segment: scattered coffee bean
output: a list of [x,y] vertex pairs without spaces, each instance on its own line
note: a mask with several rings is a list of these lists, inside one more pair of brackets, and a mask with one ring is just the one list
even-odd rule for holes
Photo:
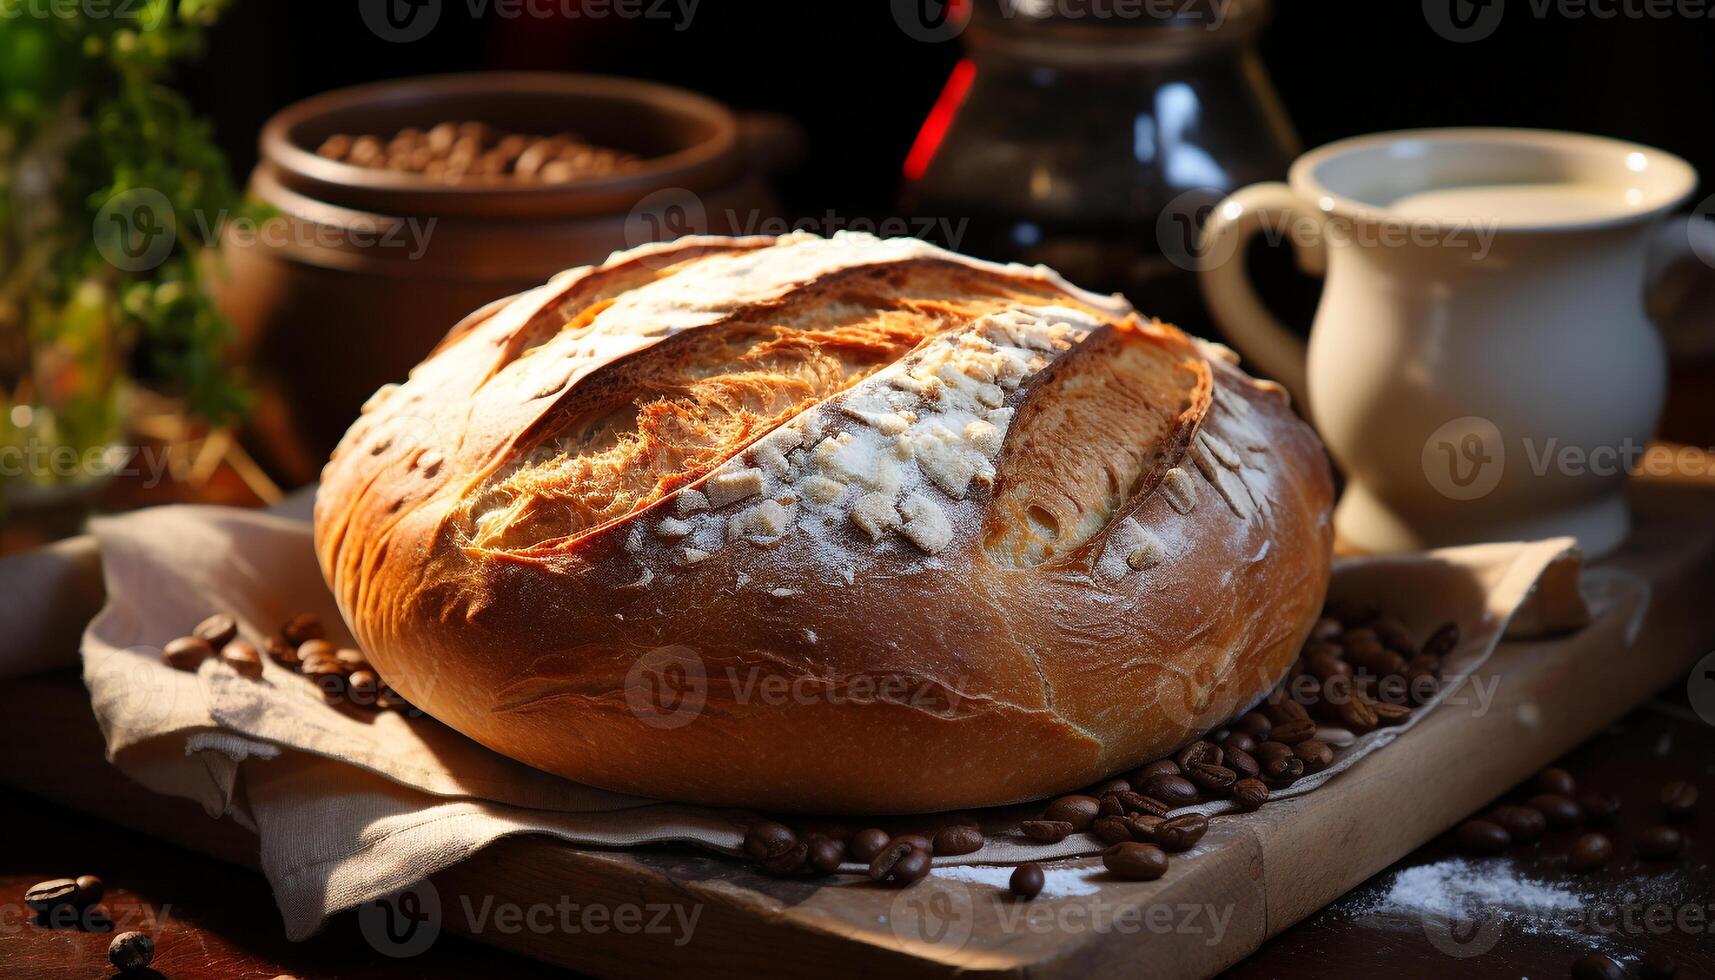
[[805,842],[799,841],[788,847],[770,855],[762,861],[761,866],[765,873],[776,876],[787,876],[796,874],[803,869],[809,856],[809,846]]
[[1164,875],[1168,868],[1168,857],[1162,849],[1154,845],[1133,842],[1115,844],[1103,852],[1103,862],[1107,870],[1119,877],[1131,880],[1149,881],[1158,879]]
[[1128,792],[1117,794],[1112,794],[1111,798],[1120,805],[1121,815],[1128,815],[1140,813],[1164,816],[1173,808],[1165,802],[1153,797],[1134,792]]
[[1256,759],[1246,751],[1233,747],[1226,750],[1226,763],[1228,768],[1232,769],[1240,780],[1253,778],[1260,774],[1260,766]]
[[1536,787],[1539,793],[1555,795],[1570,798],[1574,796],[1576,791],[1576,780],[1566,769],[1555,767],[1543,770],[1536,778]]
[[1103,816],[1093,820],[1089,833],[1101,842],[1109,845],[1134,840],[1134,833],[1131,825],[1122,816]]
[[1099,799],[1110,793],[1127,792],[1133,789],[1132,785],[1128,780],[1121,778],[1110,779],[1091,788],[1085,795],[1093,796]]
[[1234,769],[1219,765],[1197,764],[1188,769],[1185,777],[1195,785],[1203,794],[1217,797],[1226,795],[1239,777]]
[[984,836],[980,829],[966,824],[958,824],[944,827],[935,834],[932,843],[932,854],[937,856],[946,855],[961,855],[973,853],[984,846]]
[[838,840],[827,836],[818,836],[809,841],[808,862],[812,870],[818,875],[824,876],[834,874],[845,860],[845,844]]
[[230,642],[237,636],[238,628],[236,621],[231,615],[224,613],[217,613],[206,618],[193,629],[192,635],[206,643],[213,649],[218,649]]
[[1508,832],[1502,825],[1487,820],[1473,819],[1460,824],[1456,832],[1456,839],[1462,849],[1469,853],[1482,854],[1495,854],[1505,850],[1512,841]]
[[1641,857],[1653,860],[1663,860],[1678,857],[1682,850],[1684,841],[1683,835],[1673,827],[1665,825],[1657,825],[1648,828],[1639,835],[1635,845],[1635,851]]
[[1196,785],[1182,776],[1161,775],[1152,778],[1140,788],[1143,796],[1156,800],[1170,808],[1197,804],[1201,798]]
[[1456,623],[1451,621],[1440,625],[1423,643],[1421,650],[1423,654],[1443,659],[1456,648],[1460,640],[1460,630]]
[[[1369,707],[1376,717],[1379,726],[1385,727],[1402,724],[1411,717],[1411,709],[1405,704],[1387,700],[1370,701]],[[1387,683],[1391,678],[1383,678],[1383,684],[1384,692]],[[1399,697],[1405,698],[1403,691]]]
[[1051,803],[1044,814],[1044,819],[1051,821],[1063,821],[1071,824],[1075,833],[1088,830],[1091,823],[1096,817],[1100,808],[1100,803],[1097,799],[1079,794],[1073,794],[1058,798]]
[[1261,807],[1267,800],[1269,796],[1269,789],[1261,780],[1254,778],[1246,778],[1237,782],[1233,789],[1232,801],[1242,810],[1253,811]]
[[1575,827],[1581,822],[1582,812],[1572,800],[1563,795],[1543,793],[1529,799],[1528,805],[1543,814],[1549,827],[1553,829],[1569,829]]
[[1342,659],[1336,650],[1320,650],[1306,655],[1304,659],[1304,667],[1307,672],[1316,677],[1324,684],[1325,697],[1328,683],[1339,679],[1348,679],[1352,673],[1352,667]]
[[1249,754],[1255,751],[1258,743],[1252,736],[1243,732],[1233,732],[1228,734],[1221,744],[1224,751],[1228,753],[1237,751]]
[[1591,870],[1604,866],[1612,859],[1614,850],[1611,840],[1605,835],[1598,833],[1586,833],[1577,839],[1569,853],[1568,860],[1569,868],[1574,871],[1584,871]]
[[1670,817],[1681,818],[1688,816],[1695,810],[1699,795],[1696,785],[1686,781],[1674,781],[1663,787],[1660,798],[1664,812]]
[[1284,743],[1269,740],[1259,744],[1255,753],[1257,760],[1264,765],[1273,760],[1293,755],[1292,747]]
[[1033,898],[1041,892],[1045,884],[1045,876],[1041,866],[1033,862],[1019,865],[1012,874],[1009,881],[1009,889],[1013,895],[1026,899]]
[[281,637],[269,637],[265,642],[265,649],[268,655],[277,662],[289,666],[296,666],[300,661],[296,646]]
[[108,949],[108,957],[113,966],[121,972],[142,970],[148,967],[153,959],[155,948],[153,939],[145,933],[134,931],[117,934],[111,942]]
[[1271,739],[1286,744],[1291,745],[1314,738],[1317,730],[1315,723],[1311,720],[1305,719],[1300,721],[1291,721],[1276,725],[1272,731]]
[[1154,842],[1156,831],[1167,821],[1164,817],[1152,814],[1139,814],[1131,817],[1124,818],[1131,831],[1132,839],[1138,842],[1149,843]]
[[321,660],[336,661],[335,655],[338,650],[333,643],[322,638],[312,638],[299,645],[296,652],[299,659],[307,664],[312,661]]
[[191,636],[176,639],[168,643],[163,650],[163,658],[168,665],[178,670],[194,670],[205,660],[214,654],[214,648],[204,640]]
[[372,704],[376,697],[380,684],[379,678],[371,670],[361,669],[352,672],[347,679],[348,692],[353,701],[361,705]]
[[1577,799],[1578,804],[1588,819],[1594,823],[1612,823],[1621,808],[1622,802],[1617,794],[1591,790],[1580,794]]
[[1489,816],[1490,821],[1503,827],[1513,841],[1524,843],[1539,839],[1547,829],[1547,822],[1542,812],[1531,807],[1515,804],[1505,804],[1495,808]]
[[1193,813],[1170,818],[1153,828],[1152,836],[1156,844],[1167,852],[1179,852],[1189,850],[1204,836],[1208,828],[1208,819],[1200,814]]
[[908,842],[896,838],[871,864],[868,876],[873,880],[894,887],[905,887],[923,878],[930,872],[931,858],[929,849],[913,846]]
[[1184,747],[1175,757],[1175,761],[1182,771],[1189,771],[1194,765],[1220,765],[1222,761],[1222,749],[1212,742],[1205,740],[1198,740]]
[[1304,762],[1293,755],[1287,755],[1262,763],[1262,779],[1269,785],[1276,788],[1288,786],[1304,775]]
[[1066,821],[1037,820],[1021,822],[1020,829],[1025,835],[1035,841],[1049,844],[1058,843],[1074,832],[1073,824]]
[[76,900],[81,894],[76,880],[68,878],[41,881],[26,890],[24,897],[27,907],[36,912],[45,912],[63,906],[75,906]]
[[314,614],[305,612],[295,615],[280,628],[280,636],[289,644],[296,646],[313,639],[323,639],[326,635],[325,628],[320,618]]
[[80,875],[75,880],[78,891],[75,902],[81,906],[91,906],[100,901],[104,895],[105,885],[100,877],[93,875]]
[[[849,850],[853,861],[867,864],[874,860],[889,843],[890,837],[885,831],[879,828],[867,828],[854,833],[849,843]],[[1069,825],[1066,833],[1070,833]]]
[[751,825],[747,829],[744,841],[745,852],[754,859],[762,860],[789,849],[798,843],[797,835],[790,827],[775,821],[764,820]]
[[1134,770],[1127,778],[1134,791],[1150,779],[1160,775],[1181,775],[1181,769],[1173,759],[1160,759]]
[[361,651],[353,648],[340,648],[335,651],[334,658],[342,668],[349,672],[369,668],[369,664]]
[[1619,964],[1609,957],[1596,953],[1590,953],[1577,958],[1571,965],[1571,977],[1575,980],[1624,980],[1625,972]]
[[1372,627],[1383,646],[1405,657],[1415,655],[1418,651],[1418,646],[1404,623],[1396,617],[1384,616],[1375,621]]
[[1322,741],[1315,739],[1310,739],[1293,746],[1294,755],[1304,762],[1305,773],[1311,774],[1322,771],[1332,765],[1334,757],[1332,748]]
[[260,677],[263,671],[261,656],[253,645],[243,640],[233,640],[220,649],[220,659],[241,675],[253,678]]
[[1677,977],[1679,970],[1677,962],[1667,954],[1657,951],[1646,954],[1639,964],[1640,976],[1646,980],[1673,980]]
[[1269,739],[1272,731],[1272,722],[1263,714],[1255,710],[1242,716],[1234,726],[1237,731],[1241,731],[1259,743]]
[[906,843],[913,847],[919,848],[932,853],[932,841],[927,835],[914,833],[896,835],[890,840],[890,844],[901,842]]
[[1124,816],[1126,812],[1124,804],[1118,798],[1117,794],[1111,793],[1100,798],[1097,819],[1104,817],[1115,817]]

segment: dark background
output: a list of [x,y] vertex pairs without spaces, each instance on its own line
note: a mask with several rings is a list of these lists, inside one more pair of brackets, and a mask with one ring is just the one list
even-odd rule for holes
[[[550,20],[497,16],[490,0],[443,0],[439,21],[425,38],[409,43],[385,42],[365,27],[356,2],[315,3],[238,0],[215,31],[207,59],[180,80],[199,107],[210,114],[239,178],[255,163],[254,135],[268,115],[294,100],[339,86],[398,76],[488,68],[561,69],[644,77],[695,89],[738,108],[788,113],[807,130],[807,155],[780,187],[790,212],[880,216],[895,213],[901,164],[922,119],[961,52],[959,42],[921,43],[898,29],[886,0],[700,0],[687,30],[661,19]],[[1437,125],[1506,125],[1576,130],[1645,142],[1684,156],[1704,174],[1715,173],[1715,127],[1709,124],[1709,94],[1715,91],[1715,18],[1536,17],[1528,0],[1513,0],[1493,37],[1466,45],[1448,42],[1431,30],[1418,0],[1285,0],[1260,44],[1266,63],[1306,147],[1369,131]],[[1643,6],[1651,0],[1586,0],[1603,12]]]

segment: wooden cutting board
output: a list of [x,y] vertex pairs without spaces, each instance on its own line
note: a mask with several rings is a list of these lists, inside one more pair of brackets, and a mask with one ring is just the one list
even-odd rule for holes
[[[1176,860],[1168,877],[1152,884],[1112,880],[1092,858],[1050,865],[1050,891],[1031,903],[1015,903],[1003,893],[1007,870],[944,871],[906,891],[883,890],[849,878],[820,882],[768,879],[733,861],[691,850],[595,851],[537,837],[507,839],[432,879],[442,927],[584,972],[631,976],[953,975],[1081,978],[1102,972],[1190,978],[1212,974],[1437,834],[1674,681],[1715,645],[1715,618],[1707,605],[1715,580],[1715,480],[1636,480],[1637,530],[1626,548],[1603,563],[1641,573],[1654,588],[1641,633],[1628,645],[1628,616],[1610,614],[1571,636],[1548,641],[1503,643],[1480,674],[1499,680],[1487,711],[1444,705],[1403,737],[1311,794],[1270,804],[1255,814],[1216,820],[1194,858]],[[34,749],[0,753],[0,781],[229,860],[254,866],[255,840],[230,821],[211,821],[187,801],[151,794],[101,762],[101,742],[80,684],[63,673],[0,686],[0,727],[10,744]],[[568,901],[583,907],[638,908],[634,922],[537,929],[495,917],[497,908],[554,908]]]

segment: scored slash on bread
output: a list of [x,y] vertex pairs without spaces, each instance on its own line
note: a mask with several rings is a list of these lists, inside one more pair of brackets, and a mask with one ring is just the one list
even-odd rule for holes
[[1224,350],[1136,316],[1123,300],[1082,292],[1046,269],[980,262],[912,240],[846,235],[687,239],[626,252],[472,315],[400,386],[377,394],[329,462],[315,511],[318,556],[344,613],[381,675],[416,705],[498,751],[590,784],[660,798],[783,809],[909,811],[995,804],[1070,789],[1169,750],[1257,700],[1288,667],[1319,606],[1329,570],[1331,478],[1320,445],[1274,386],[1240,373]]

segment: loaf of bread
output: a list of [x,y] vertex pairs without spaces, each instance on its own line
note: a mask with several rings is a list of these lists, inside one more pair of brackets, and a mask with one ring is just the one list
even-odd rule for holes
[[661,799],[789,811],[910,812],[992,805],[1066,791],[1159,756],[1252,705],[1286,672],[1319,609],[1329,574],[1331,477],[1322,447],[1276,385],[1248,378],[1226,350],[1133,314],[1125,301],[1078,290],[1047,269],[979,262],[912,240],[843,235],[688,239],[623,252],[472,314],[401,384],[377,392],[327,465],[315,507],[320,564],[352,630],[385,681],[436,718],[501,753],[586,784]]

